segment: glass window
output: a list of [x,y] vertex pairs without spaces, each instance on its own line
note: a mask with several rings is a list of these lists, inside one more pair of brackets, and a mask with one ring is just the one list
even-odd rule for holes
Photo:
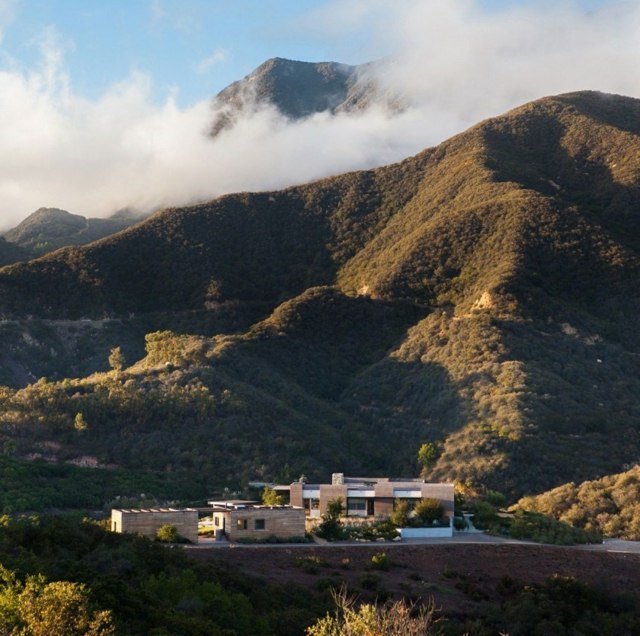
[[240,530],[246,530],[247,528],[247,520],[245,519],[237,519],[237,529]]
[[366,516],[366,512],[367,508],[365,498],[347,498],[347,516]]
[[264,530],[265,528],[265,519],[255,519],[255,530]]

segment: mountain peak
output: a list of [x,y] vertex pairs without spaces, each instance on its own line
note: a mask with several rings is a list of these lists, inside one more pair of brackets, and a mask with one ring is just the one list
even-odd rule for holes
[[252,114],[261,107],[268,105],[275,107],[282,115],[291,119],[300,119],[321,112],[357,111],[375,102],[396,111],[402,102],[399,96],[389,95],[379,87],[375,79],[376,62],[354,66],[336,62],[305,62],[276,57],[266,61],[244,78],[233,83],[218,94],[214,101],[216,114],[212,129],[212,136],[233,127],[240,117]]

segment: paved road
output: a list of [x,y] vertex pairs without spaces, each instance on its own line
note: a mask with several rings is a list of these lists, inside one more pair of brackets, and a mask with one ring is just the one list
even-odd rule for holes
[[[452,538],[413,539],[394,542],[384,542],[384,548],[401,548],[408,545],[433,545],[480,544],[513,545],[537,547],[543,545],[547,547],[569,548],[577,550],[632,554],[640,554],[640,542],[617,540],[608,540],[601,544],[593,544],[569,546],[552,546],[531,542],[493,536],[478,532],[476,533],[456,532]],[[372,547],[379,544],[375,542],[346,542],[330,543],[326,542],[310,543],[268,544],[239,544],[207,538],[200,538],[198,545],[184,546],[188,550],[217,549],[249,549],[284,548],[288,549],[318,547]]]

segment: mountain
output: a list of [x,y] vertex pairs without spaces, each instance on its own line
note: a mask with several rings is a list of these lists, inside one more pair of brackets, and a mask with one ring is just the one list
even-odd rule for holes
[[124,212],[118,213],[110,218],[88,218],[55,208],[40,208],[25,219],[18,225],[4,234],[4,240],[24,250],[31,258],[36,257],[66,246],[86,244],[119,231],[138,221],[130,215]]
[[30,255],[24,249],[12,243],[8,242],[2,237],[0,237],[0,267],[9,264],[28,259]]
[[376,72],[382,67],[383,61],[353,66],[333,62],[311,63],[272,57],[244,78],[231,84],[220,92],[214,99],[215,116],[210,133],[215,136],[224,130],[233,127],[241,116],[250,114],[265,105],[275,106],[280,113],[291,119],[300,119],[320,112],[329,111],[333,113],[358,111],[375,104],[393,111],[403,108],[405,99],[384,89],[376,77]]
[[[199,206],[161,211],[141,224],[87,246],[70,248],[0,270],[0,309],[15,338],[5,356],[17,356],[29,338],[39,340],[46,359],[47,331],[64,319],[77,330],[83,318],[110,318],[112,347],[126,336],[129,316],[174,316],[260,305],[263,313],[251,327],[233,319],[223,331],[191,329],[187,321],[146,336],[146,357],[125,371],[57,382],[45,381],[3,394],[1,432],[20,457],[53,440],[59,445],[58,460],[90,455],[107,464],[193,471],[230,486],[250,477],[324,476],[332,471],[410,474],[418,469],[415,457],[422,442],[435,442],[440,455],[429,471],[433,479],[460,479],[468,488],[491,487],[514,497],[615,472],[640,456],[640,215],[640,100],[582,91],[541,99],[482,123],[430,150],[388,167],[343,175],[276,192],[231,194]],[[76,413],[86,415],[88,431],[73,431]]]
[[517,503],[517,508],[542,513],[575,526],[598,531],[605,536],[616,537],[634,541],[640,540],[640,463],[624,472],[577,484],[568,483],[536,496],[524,498]]

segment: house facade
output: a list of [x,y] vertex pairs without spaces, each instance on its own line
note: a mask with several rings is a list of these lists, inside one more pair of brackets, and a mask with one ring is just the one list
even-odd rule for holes
[[159,528],[166,525],[170,525],[175,527],[179,535],[193,543],[198,543],[198,511],[194,509],[183,509],[160,508],[156,509],[113,509],[111,516],[111,528],[112,532],[139,534],[151,538],[155,538]]
[[208,503],[213,506],[213,523],[216,534],[223,533],[231,542],[245,539],[254,540],[260,540],[275,537],[279,539],[286,539],[305,536],[305,513],[303,507],[287,506],[270,506],[220,501],[221,502],[212,501]]
[[288,491],[291,505],[303,508],[308,517],[319,517],[325,513],[329,502],[338,498],[342,498],[346,517],[367,517],[390,516],[393,511],[395,500],[406,500],[409,504],[410,508],[422,498],[437,498],[443,506],[446,518],[452,519],[454,515],[454,486],[450,483],[428,483],[420,479],[405,479],[345,477],[343,473],[333,473],[331,484],[309,484],[303,481],[295,482],[288,486],[277,486],[276,491]]

